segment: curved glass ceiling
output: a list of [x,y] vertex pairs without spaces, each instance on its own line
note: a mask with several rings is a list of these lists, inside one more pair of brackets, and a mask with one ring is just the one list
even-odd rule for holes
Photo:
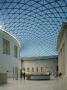
[[1,24],[3,28],[7,31],[14,35],[20,42],[22,46],[21,51],[21,56],[24,57],[37,56],[41,56],[56,55],[57,54],[56,49],[56,44],[58,32],[60,31],[61,26],[62,22],[67,22],[67,0],[0,0],[0,26]]

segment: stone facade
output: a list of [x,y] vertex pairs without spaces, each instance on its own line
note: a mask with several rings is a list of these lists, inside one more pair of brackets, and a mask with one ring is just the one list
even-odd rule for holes
[[[6,32],[2,30],[0,30],[0,73],[3,73],[1,74],[5,73],[9,76],[7,77],[14,78],[12,77],[17,77],[17,76],[19,72],[18,73],[20,65],[19,57],[20,49],[20,45],[18,41],[17,42],[17,38],[16,40],[13,36]],[[8,40],[10,44],[9,43],[10,47],[10,51],[9,49],[10,53],[8,54],[4,54],[3,51],[3,39]],[[17,57],[14,56],[14,45],[16,45],[18,49],[17,50]]]
[[58,62],[58,56],[47,56],[43,57],[39,57],[35,58],[37,57],[27,58],[22,58],[21,60],[21,64],[22,72],[25,68],[25,72],[35,74],[33,73],[38,74],[45,74],[46,72],[50,72],[51,74],[56,75],[57,68]]
[[57,43],[58,57],[58,62],[59,70],[59,74],[61,72],[63,77],[66,76],[67,76],[67,64],[66,66],[67,62],[67,23],[63,23],[59,34],[58,37]]

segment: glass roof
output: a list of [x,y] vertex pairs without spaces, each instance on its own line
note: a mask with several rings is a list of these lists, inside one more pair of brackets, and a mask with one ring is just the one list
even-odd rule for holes
[[63,22],[67,22],[67,0],[0,0],[0,25],[2,25],[2,26],[6,31],[11,33],[12,34],[20,41],[22,47],[21,50],[21,56],[23,57],[38,56],[42,56],[57,55],[56,46],[58,31],[59,33],[62,23]]

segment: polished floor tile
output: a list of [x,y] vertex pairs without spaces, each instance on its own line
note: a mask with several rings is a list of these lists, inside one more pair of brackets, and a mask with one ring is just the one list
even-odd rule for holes
[[2,85],[0,85],[0,90],[67,90],[67,79],[59,80],[61,79],[54,80],[50,80],[44,81],[46,80],[40,81],[36,81],[32,80],[34,81],[30,80],[22,80],[18,79],[20,80],[8,80],[8,84]]

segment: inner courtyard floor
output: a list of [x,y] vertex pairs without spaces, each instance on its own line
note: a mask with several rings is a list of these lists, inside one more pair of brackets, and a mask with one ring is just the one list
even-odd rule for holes
[[48,80],[43,80],[41,81],[37,80],[39,81],[31,80],[22,80],[24,79],[20,80],[21,79],[17,80],[10,80],[12,79],[8,80],[8,83],[3,85],[0,85],[0,90],[67,90],[67,79],[62,79]]

